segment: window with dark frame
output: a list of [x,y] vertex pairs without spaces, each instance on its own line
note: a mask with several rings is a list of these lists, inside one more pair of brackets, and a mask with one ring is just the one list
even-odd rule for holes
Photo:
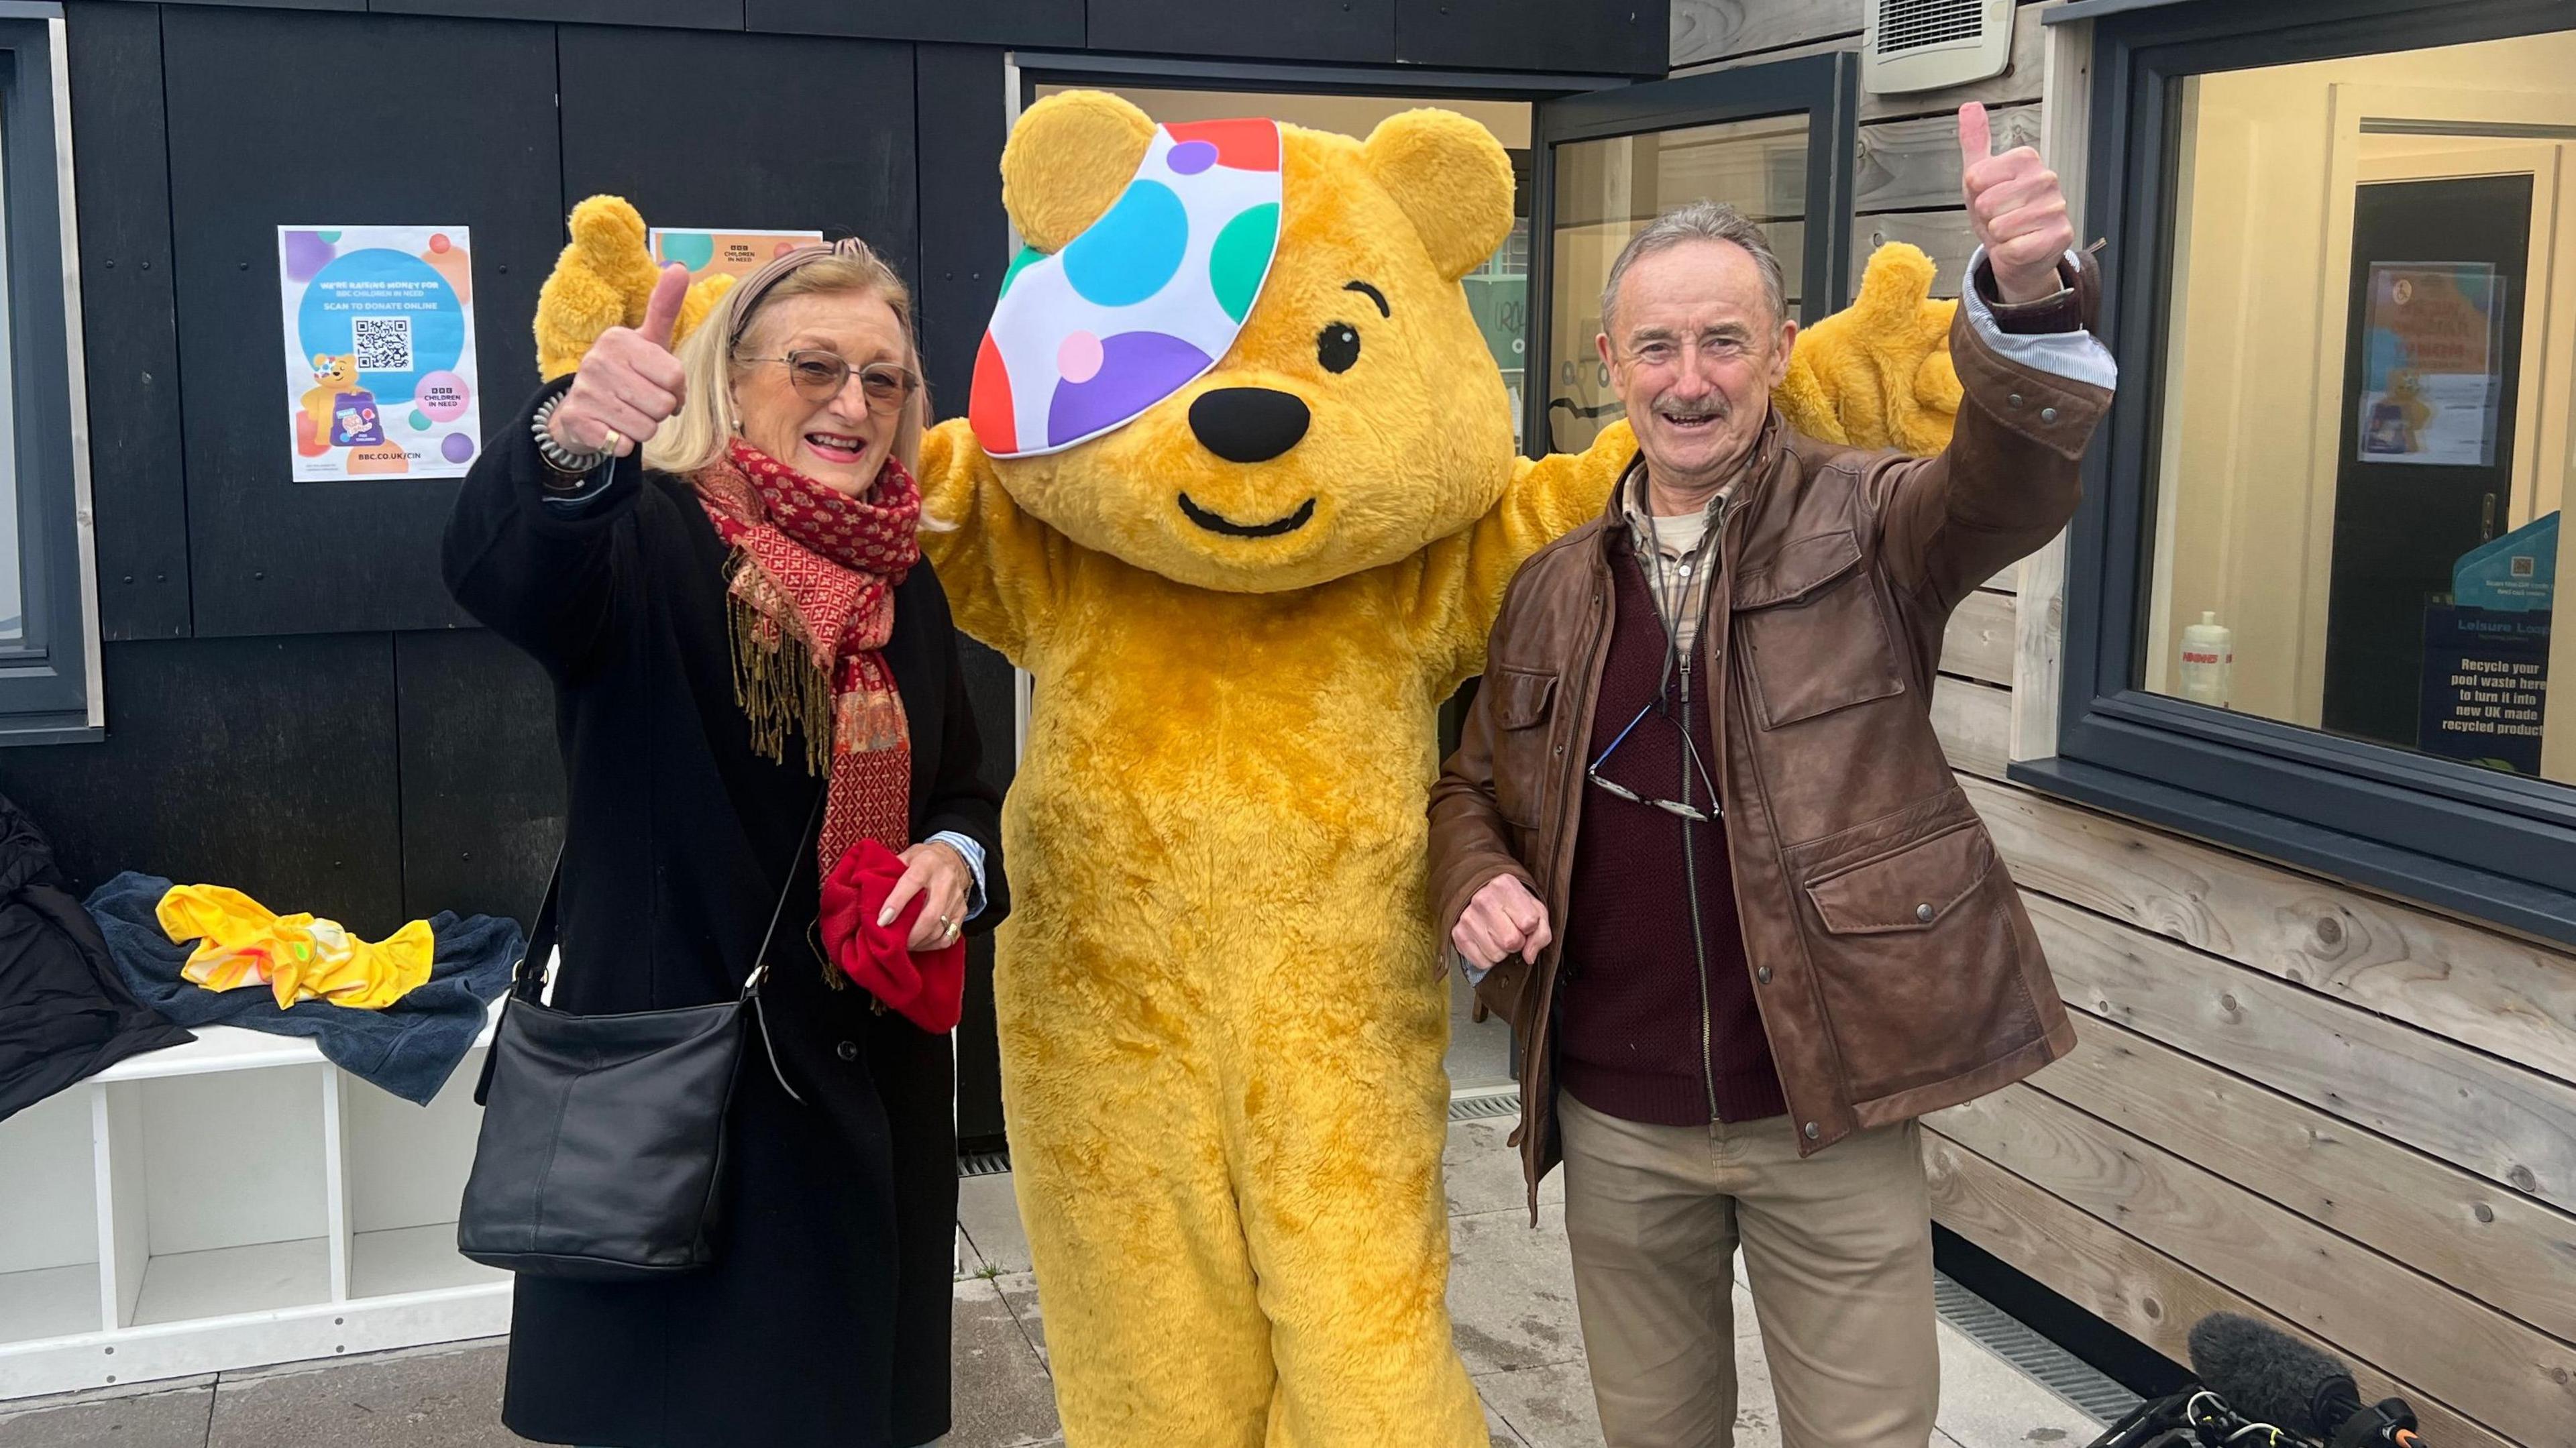
[[2551,679],[2576,686],[2576,628],[2551,629],[2558,586],[2576,586],[2576,555],[2556,547],[2561,508],[2576,471],[2576,19],[2562,2],[2365,0],[2329,18],[2299,0],[2208,1],[2100,14],[2093,37],[2089,229],[2108,238],[2104,331],[2124,378],[2069,539],[2058,757],[2013,765],[2015,779],[2197,835],[2551,938],[2576,941],[2576,701],[2550,708]]
[[0,3],[0,744],[51,743],[96,736],[103,725],[98,607],[88,528],[90,500],[74,242],[72,175],[63,25],[58,4]]
[[1666,207],[1697,199],[1726,200],[1762,225],[1780,253],[1799,321],[1810,325],[1849,301],[1852,193],[1857,139],[1858,57],[1845,51],[1562,97],[1539,106],[1533,143],[1537,158],[1530,269],[1544,283],[1533,295],[1529,347],[1545,373],[1524,399],[1529,454],[1579,450],[1619,415],[1593,351],[1600,290],[1619,247]]

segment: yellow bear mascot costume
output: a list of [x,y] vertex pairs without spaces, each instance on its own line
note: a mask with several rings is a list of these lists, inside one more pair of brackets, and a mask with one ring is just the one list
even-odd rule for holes
[[[1445,1315],[1445,957],[1425,900],[1426,804],[1439,706],[1476,670],[1508,580],[1530,552],[1601,510],[1635,446],[1621,423],[1581,455],[1517,459],[1506,396],[1458,282],[1502,243],[1512,223],[1511,168],[1499,143],[1463,116],[1427,109],[1389,118],[1365,141],[1266,122],[1159,128],[1123,99],[1075,91],[1038,102],[1016,124],[1003,160],[1005,203],[1028,246],[1004,289],[1051,284],[1037,267],[1124,264],[1066,251],[1087,234],[1150,249],[1151,227],[1124,212],[1134,191],[1208,160],[1277,172],[1258,289],[1215,284],[1236,333],[1117,407],[1062,410],[1070,385],[1146,365],[1088,333],[1038,350],[1058,411],[1031,397],[988,334],[972,412],[924,439],[925,545],[963,628],[1035,676],[1035,711],[1004,821],[1018,911],[1001,932],[996,982],[1008,1127],[1067,1440],[1078,1448],[1482,1448],[1488,1436]],[[1959,389],[1940,350],[1951,304],[1925,301],[1932,268],[1912,252],[1874,261],[1862,304],[1804,337],[1781,401],[1797,424],[1827,439],[1941,444]],[[557,374],[650,288],[632,208],[600,197],[582,205],[537,326]]]

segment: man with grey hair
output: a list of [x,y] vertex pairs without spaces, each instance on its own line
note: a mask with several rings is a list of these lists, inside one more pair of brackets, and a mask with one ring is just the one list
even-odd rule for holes
[[2076,253],[2058,180],[2028,148],[1992,156],[1982,107],[1960,111],[1964,198],[1980,245],[1948,344],[1964,391],[1950,445],[1931,459],[1829,445],[1795,434],[1770,406],[1795,340],[1777,260],[1758,226],[1714,202],[1677,207],[1638,233],[1611,267],[1598,342],[1639,448],[1605,515],[1531,558],[1514,581],[1490,642],[1486,677],[1432,799],[1431,890],[1482,1001],[1512,1021],[1524,1045],[1521,1147],[1534,1215],[1540,1177],[1562,1159],[1578,1307],[1603,1427],[1611,1448],[1710,1448],[1731,1443],[1736,1407],[1731,1259],[1743,1250],[1787,1448],[1925,1448],[1939,1401],[1928,1199],[1916,1118],[2022,1078],[2072,1049],[2073,1034],[2014,888],[1945,758],[1927,713],[1947,617],[1981,581],[2053,536],[2076,507],[2079,459],[2112,394],[2112,359],[2087,330],[2099,290],[2090,260]]

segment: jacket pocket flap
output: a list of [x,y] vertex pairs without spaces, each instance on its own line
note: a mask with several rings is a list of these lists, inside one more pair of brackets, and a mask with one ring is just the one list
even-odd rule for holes
[[1740,610],[1758,609],[1801,599],[1857,568],[1863,556],[1855,533],[1847,529],[1793,540],[1780,546],[1760,568],[1740,573],[1733,590],[1733,606]]
[[1523,729],[1539,724],[1546,718],[1558,677],[1553,673],[1516,669],[1505,669],[1496,673],[1487,684],[1497,690],[1496,717],[1503,729]]
[[1991,843],[1982,828],[1962,824],[1891,854],[1843,870],[1805,886],[1828,932],[1844,935],[1928,930],[1981,884],[1996,863]]

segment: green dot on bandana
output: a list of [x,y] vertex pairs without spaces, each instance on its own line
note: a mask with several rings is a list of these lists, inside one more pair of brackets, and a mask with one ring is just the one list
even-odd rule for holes
[[1012,260],[1001,283],[1001,295],[1007,295],[1014,280],[1026,268],[1043,258],[1045,254],[1033,247],[1024,246],[1019,254]]
[[1213,244],[1210,265],[1212,287],[1221,306],[1238,323],[1243,321],[1255,298],[1275,248],[1279,218],[1279,205],[1267,203],[1246,209],[1225,226]]

